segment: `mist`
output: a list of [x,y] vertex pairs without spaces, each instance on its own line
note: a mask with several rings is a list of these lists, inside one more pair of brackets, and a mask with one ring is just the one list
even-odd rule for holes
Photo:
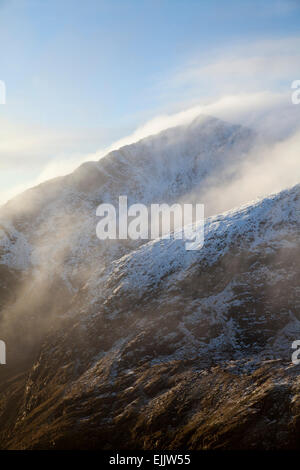
[[[218,98],[210,98],[196,105],[174,113],[160,114],[141,125],[132,133],[114,142],[109,146],[99,149],[94,152],[84,153],[79,151],[71,153],[62,152],[64,138],[60,137],[59,146],[61,154],[47,161],[47,154],[53,151],[53,147],[58,144],[50,141],[48,135],[46,141],[40,142],[30,136],[30,130],[27,131],[26,139],[25,154],[33,153],[33,158],[37,161],[45,155],[45,162],[35,178],[30,180],[2,190],[0,194],[0,205],[27,189],[35,186],[53,178],[71,173],[82,164],[89,161],[98,161],[104,157],[110,152],[139,141],[151,135],[157,134],[168,128],[187,124],[200,115],[213,116],[234,124],[240,124],[255,130],[260,134],[262,140],[270,142],[288,138],[300,128],[300,106],[291,104],[292,90],[284,93],[265,91],[247,93],[225,94]],[[17,155],[22,151],[23,142],[10,133],[8,142],[3,141],[1,146],[7,153],[7,149],[15,155],[16,164],[19,168]],[[47,143],[51,142],[50,150],[45,154]],[[70,146],[71,135],[68,135],[67,146]],[[28,158],[26,157],[26,164],[28,167]],[[76,145],[76,139],[72,146]]]
[[206,182],[205,189],[198,192],[194,191],[185,196],[185,200],[191,200],[195,203],[200,201],[205,204],[205,215],[206,217],[236,208],[241,205],[265,197],[269,195],[291,187],[299,183],[300,179],[300,165],[299,160],[300,138],[300,132],[296,132],[291,136],[283,140],[271,143],[264,144],[259,140],[249,153],[245,155],[242,162],[238,165],[229,167],[225,173],[217,177],[211,178]]

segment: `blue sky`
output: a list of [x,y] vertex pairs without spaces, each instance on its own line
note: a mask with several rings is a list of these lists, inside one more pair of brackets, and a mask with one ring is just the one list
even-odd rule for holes
[[[133,132],[135,128],[159,114],[177,112],[213,97],[220,97],[227,93],[263,91],[279,92],[287,88],[300,68],[298,49],[300,17],[300,0],[293,0],[202,0],[50,0],[0,0],[0,38],[1,44],[0,79],[5,81],[7,89],[7,104],[0,106],[0,183],[3,191],[35,180],[50,161],[92,153]],[[273,57],[270,68],[266,61]],[[245,60],[249,62],[249,68],[245,67]]]

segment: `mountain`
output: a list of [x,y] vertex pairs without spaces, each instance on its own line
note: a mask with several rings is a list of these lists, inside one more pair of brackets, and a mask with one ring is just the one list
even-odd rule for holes
[[71,175],[48,182],[20,196],[1,209],[1,339],[7,340],[8,364],[0,369],[2,375],[0,403],[1,447],[12,449],[128,448],[137,449],[296,448],[300,425],[298,366],[291,364],[292,342],[300,338],[299,267],[299,234],[300,186],[206,219],[204,247],[200,250],[185,251],[185,240],[173,236],[169,239],[126,243],[97,240],[95,210],[100,202],[116,202],[119,195],[127,195],[130,202],[164,202],[187,201],[196,191],[200,202],[205,202],[205,193],[212,181],[230,179],[256,138],[251,131],[210,118],[199,118],[189,125],[171,129],[110,154],[99,162],[85,164]]
[[200,116],[190,124],[169,129],[131,145],[112,152],[98,162],[87,162],[70,175],[51,180],[21,194],[0,209],[0,309],[0,326],[1,336],[7,343],[10,364],[23,362],[33,347],[35,353],[37,342],[49,329],[57,327],[57,319],[65,314],[74,295],[101,269],[138,246],[138,241],[100,241],[96,236],[96,226],[99,220],[95,213],[99,204],[105,202],[118,206],[118,195],[127,195],[129,204],[137,202],[146,204],[167,202],[188,201],[197,194],[200,202],[205,202],[205,193],[213,178],[216,183],[230,179],[236,171],[236,167],[256,140],[253,132],[240,126],[232,125],[213,118]]

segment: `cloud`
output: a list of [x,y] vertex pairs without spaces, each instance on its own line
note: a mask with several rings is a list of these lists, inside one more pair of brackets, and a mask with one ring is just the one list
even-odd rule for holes
[[35,126],[12,121],[1,116],[0,121],[0,183],[1,187],[0,198],[0,205],[17,194],[50,178],[69,173],[84,161],[89,160],[89,153],[99,146],[100,142],[106,138],[105,134],[109,135],[109,130],[102,129],[83,129],[77,130],[69,129],[46,129],[41,126]]
[[[36,176],[25,183],[16,184],[6,190],[2,191],[1,198],[2,203],[24,190],[49,179],[69,173],[76,169],[80,164],[86,161],[97,161],[111,151],[135,142],[152,134],[156,134],[167,128],[188,123],[201,114],[214,116],[230,122],[252,127],[260,132],[264,137],[280,139],[286,138],[297,130],[300,125],[300,107],[291,103],[291,91],[285,94],[265,92],[231,95],[172,114],[163,114],[155,117],[136,129],[133,133],[96,152],[82,153],[76,152],[75,148],[80,142],[78,135],[70,145],[69,152],[64,153],[62,150],[68,140],[65,136],[55,136],[49,135],[34,137],[30,134],[21,133],[17,141],[13,140],[14,133],[0,144],[0,153],[8,152],[13,159],[13,165],[28,165],[28,160],[32,166],[36,164],[39,170]],[[56,152],[56,158],[47,158],[51,152]],[[42,155],[45,163],[41,166],[41,155]],[[21,154],[24,161],[19,160]],[[72,134],[67,138],[72,139]]]
[[89,160],[98,160],[109,152],[171,127],[187,123],[200,114],[211,115],[232,122],[255,128],[266,138],[285,139],[299,129],[300,106],[292,105],[290,85],[294,80],[299,79],[300,61],[300,37],[256,41],[249,44],[242,44],[216,51],[208,49],[209,53],[203,53],[181,65],[180,70],[174,71],[160,85],[162,93],[167,93],[169,103],[178,103],[178,96],[183,97],[182,110],[177,112],[160,114],[141,125],[133,132],[107,146],[99,144],[110,139],[111,132],[104,129],[92,132],[87,130],[74,131],[41,128],[11,123],[4,119],[0,120],[0,155],[1,187],[0,204],[21,191],[54,177],[69,173],[82,163]]
[[180,69],[174,72],[174,74],[167,78],[164,85],[166,89],[176,90],[182,89],[193,95],[202,90],[214,96],[225,94],[250,92],[266,90],[272,91],[286,88],[286,85],[298,77],[300,64],[300,37],[291,37],[289,38],[262,40],[225,47],[221,50],[213,51],[209,48],[209,55],[204,51],[198,56],[192,58],[186,63],[181,65]]
[[[194,106],[186,110],[171,114],[164,114],[157,116],[138,128],[131,134],[115,142],[110,146],[95,153],[93,160],[96,160],[105,155],[110,151],[118,149],[122,146],[131,144],[150,135],[158,133],[170,127],[187,124],[201,114],[209,115],[234,123],[252,127],[264,134],[283,137],[294,132],[297,127],[300,126],[300,107],[293,105],[291,100],[292,90],[287,93],[274,93],[270,92],[244,93],[233,95],[227,95],[212,101],[205,104]],[[285,121],[281,120],[283,115],[286,115]]]
[[282,141],[266,145],[261,144],[256,146],[245,158],[242,164],[235,169],[236,175],[234,179],[229,182],[221,185],[219,181],[211,181],[209,189],[205,195],[206,202],[205,207],[206,215],[210,215],[228,210],[254,200],[293,186],[299,183],[300,179],[299,160],[300,136],[300,130],[293,135]]

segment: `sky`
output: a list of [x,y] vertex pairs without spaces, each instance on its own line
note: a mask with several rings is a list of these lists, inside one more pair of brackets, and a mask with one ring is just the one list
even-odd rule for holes
[[208,112],[220,117],[250,124],[255,121],[268,124],[268,132],[272,128],[275,114],[286,117],[277,121],[282,133],[288,125],[293,127],[299,116],[300,109],[291,104],[291,83],[300,77],[300,0],[87,0],[83,2],[78,0],[0,0],[0,79],[6,84],[6,104],[0,104],[0,204],[23,190],[49,178],[71,171],[83,161],[100,158],[109,150],[189,119],[201,112]]

